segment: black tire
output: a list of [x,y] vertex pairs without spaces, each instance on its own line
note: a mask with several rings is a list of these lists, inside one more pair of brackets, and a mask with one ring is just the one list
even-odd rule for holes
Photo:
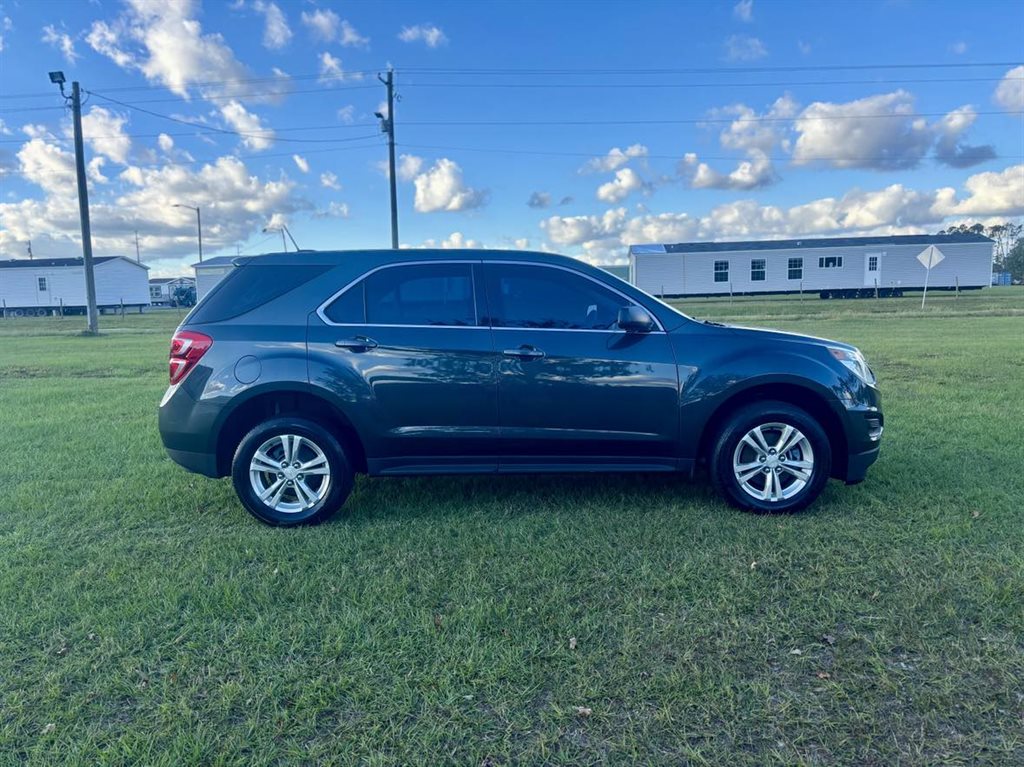
[[[818,497],[828,480],[831,470],[831,448],[827,435],[819,423],[805,411],[787,403],[776,401],[763,401],[744,406],[730,415],[719,431],[712,446],[710,458],[710,474],[714,489],[733,506],[744,510],[758,512],[795,512],[807,507]],[[757,498],[745,489],[734,472],[733,462],[742,439],[757,426],[780,424],[793,427],[805,437],[811,453],[810,477],[801,488],[792,490],[792,495],[783,498],[783,491],[788,492],[798,484],[796,477],[786,469],[785,460],[802,461],[808,457],[800,452],[804,449],[798,446],[789,450],[784,458],[764,453],[767,463],[778,464],[779,500]],[[747,454],[751,456],[751,466],[754,460],[761,461],[761,452],[747,446],[741,448],[740,456]],[[759,484],[767,490],[768,479],[755,473],[747,484]],[[778,430],[770,428],[764,430],[769,447]],[[789,483],[785,489],[783,483]]]
[[[232,478],[235,490],[244,507],[259,520],[272,526],[289,526],[318,524],[331,517],[341,508],[351,491],[354,483],[354,473],[350,462],[338,440],[325,428],[309,420],[299,417],[278,417],[259,424],[242,439],[235,453],[232,464]],[[254,487],[253,482],[276,482],[272,472],[260,472],[256,479],[250,480],[251,464],[257,451],[268,442],[284,435],[294,435],[302,438],[303,457],[315,456],[314,448],[320,450],[326,461],[329,474],[314,477],[312,470],[303,487],[313,489],[317,494],[324,476],[328,479],[328,486],[321,497],[307,507],[299,503],[298,488],[286,487],[280,501],[294,500],[301,508],[293,510],[280,510],[262,501]],[[280,441],[270,449],[276,459],[283,457],[284,443]],[[282,474],[277,474],[287,483],[296,481],[285,479]]]

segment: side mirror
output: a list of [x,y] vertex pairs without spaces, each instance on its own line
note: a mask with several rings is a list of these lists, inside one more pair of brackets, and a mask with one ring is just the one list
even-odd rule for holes
[[628,333],[646,333],[651,331],[655,326],[652,318],[648,312],[640,306],[634,305],[630,305],[621,308],[618,313],[617,326],[622,330]]

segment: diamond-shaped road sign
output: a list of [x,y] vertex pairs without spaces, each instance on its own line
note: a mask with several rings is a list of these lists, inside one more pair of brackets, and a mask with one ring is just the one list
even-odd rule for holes
[[916,258],[926,269],[930,269],[946,258],[938,247],[932,245],[923,250]]

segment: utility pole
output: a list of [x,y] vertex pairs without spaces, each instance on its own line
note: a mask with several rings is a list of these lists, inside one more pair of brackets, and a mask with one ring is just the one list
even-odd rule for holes
[[138,232],[139,231],[135,230],[135,243],[137,258],[137,263],[141,263],[140,251],[139,244]]
[[[91,335],[98,334],[98,312],[97,308],[88,197],[84,156],[84,149],[82,132],[80,86],[78,81],[73,81],[70,100],[73,114],[74,144],[76,159],[77,188],[78,192],[86,289],[88,324],[87,333]],[[67,99],[63,86],[66,79],[62,71],[49,72],[50,83],[59,84],[62,96]]]
[[388,134],[389,159],[390,202],[391,214],[391,234],[392,248],[399,248],[398,229],[395,148],[393,69],[389,69],[385,79],[378,74],[378,78],[387,88],[387,117],[379,112],[374,114],[381,120],[381,132]]

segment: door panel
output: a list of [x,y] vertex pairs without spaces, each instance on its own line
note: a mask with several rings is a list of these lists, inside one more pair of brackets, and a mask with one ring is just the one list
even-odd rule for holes
[[587,326],[613,325],[618,309],[631,301],[578,273],[553,267],[498,264],[484,264],[487,303],[498,357],[498,391],[503,471],[533,464],[557,463],[568,464],[592,463],[675,464],[678,432],[678,381],[673,351],[666,334],[660,330],[642,334]]
[[[330,324],[317,315],[311,315],[308,332],[311,384],[329,389],[340,399],[357,405],[346,410],[365,442],[371,473],[409,471],[494,469],[499,431],[497,408],[497,365],[489,329],[471,324],[416,325],[424,311],[437,323],[476,322],[470,265],[464,264],[465,286],[458,270],[439,263],[432,268],[446,267],[446,273],[424,281],[421,267],[394,266],[378,279],[372,275],[337,298],[337,306],[326,307],[324,315],[338,324]],[[465,308],[459,305],[459,295],[469,301]]]
[[881,288],[881,267],[883,254],[879,252],[873,253],[866,253],[864,257],[864,286],[872,288],[877,286]]

